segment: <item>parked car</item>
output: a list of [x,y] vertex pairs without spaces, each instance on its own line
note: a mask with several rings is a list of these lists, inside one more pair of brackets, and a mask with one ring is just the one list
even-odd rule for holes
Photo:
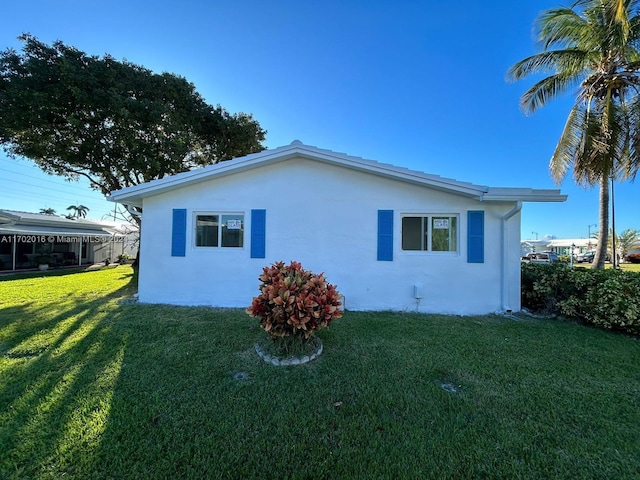
[[554,263],[560,261],[558,254],[556,252],[547,251],[543,252],[530,253],[522,257],[521,260],[525,262],[538,263]]
[[583,253],[582,253],[575,256],[575,261],[578,263],[586,263],[584,262],[592,263],[594,259],[595,255],[595,251],[588,251]]

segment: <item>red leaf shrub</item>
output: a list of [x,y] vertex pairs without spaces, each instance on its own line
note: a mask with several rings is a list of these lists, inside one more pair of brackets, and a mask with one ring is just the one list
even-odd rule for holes
[[342,317],[340,295],[337,291],[335,286],[327,282],[323,274],[314,274],[303,269],[300,263],[293,261],[286,267],[283,262],[278,262],[268,267],[263,268],[263,272],[259,277],[261,284],[259,288],[261,293],[253,299],[252,304],[245,310],[249,315],[260,319],[260,326],[273,338],[294,335],[303,335],[306,340],[316,331],[330,325],[333,320]]
[[640,263],[640,254],[630,254],[627,256],[627,260],[631,263],[635,263],[634,264]]

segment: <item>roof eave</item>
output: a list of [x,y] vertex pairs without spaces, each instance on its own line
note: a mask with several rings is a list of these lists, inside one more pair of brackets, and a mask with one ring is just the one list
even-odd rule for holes
[[304,158],[312,160],[321,160],[327,163],[383,177],[402,181],[480,199],[487,191],[489,187],[449,179],[382,163],[375,162],[330,151],[326,151],[303,145],[296,145],[258,153],[195,170],[181,173],[173,176],[126,188],[112,192],[106,200],[142,208],[142,199],[146,197],[159,194],[165,191],[186,186],[208,180],[213,175],[218,178],[237,173],[259,166],[287,161],[292,158]]
[[530,194],[511,194],[513,195],[505,194],[495,195],[487,194],[482,197],[482,201],[499,202],[514,202],[518,201],[527,202],[565,202],[569,196],[558,193],[559,194],[540,194],[532,193]]
[[367,173],[469,197],[482,201],[503,202],[565,202],[568,196],[560,194],[560,190],[537,190],[528,188],[494,187],[483,186],[459,181],[391,165],[305,145],[296,141],[290,145],[264,151],[194,170],[185,172],[161,179],[111,192],[107,200],[141,208],[144,198],[201,182],[212,178],[219,178],[261,166],[277,163],[298,157],[319,161]]

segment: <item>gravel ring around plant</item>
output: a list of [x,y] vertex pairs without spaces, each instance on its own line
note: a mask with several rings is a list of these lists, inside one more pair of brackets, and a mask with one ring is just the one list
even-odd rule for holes
[[297,357],[278,357],[264,351],[258,343],[255,344],[255,351],[262,360],[275,366],[280,366],[301,365],[309,362],[317,358],[323,352],[323,345],[321,340],[316,337],[315,340],[318,345],[313,353],[309,355],[304,355]]

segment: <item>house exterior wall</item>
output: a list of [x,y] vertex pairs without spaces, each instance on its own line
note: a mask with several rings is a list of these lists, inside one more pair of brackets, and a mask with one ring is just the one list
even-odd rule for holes
[[[300,261],[305,269],[324,273],[345,297],[345,308],[353,310],[400,310],[456,314],[480,314],[503,310],[504,303],[514,310],[520,309],[520,215],[516,214],[507,224],[507,236],[502,233],[502,217],[514,208],[515,202],[483,203],[473,199],[349,169],[300,158],[264,166],[144,198],[140,257],[139,297],[141,302],[232,307],[247,307],[258,292],[258,276],[264,267],[276,261]],[[458,251],[454,253],[407,251],[401,250],[402,214],[450,214],[458,217]],[[204,248],[195,246],[195,212],[244,212],[244,248]],[[484,210],[484,263],[467,263],[467,213],[471,210]],[[378,210],[393,210],[393,261],[377,261]],[[266,258],[250,258],[251,209],[266,209]],[[185,257],[171,256],[172,211],[177,208],[187,210]],[[508,276],[502,281],[503,241],[508,243]],[[423,298],[418,301],[413,294],[415,284],[422,284]]]

